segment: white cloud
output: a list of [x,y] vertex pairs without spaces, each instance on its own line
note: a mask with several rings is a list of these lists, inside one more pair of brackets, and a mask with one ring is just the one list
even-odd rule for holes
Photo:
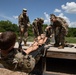
[[71,22],[70,27],[76,27],[76,22]]
[[12,20],[14,19],[3,14],[0,14],[0,18],[1,17],[8,20]]
[[69,18],[63,15],[65,14],[61,13],[57,16],[64,18],[67,22],[70,28],[71,27],[76,27],[76,22],[71,22]]
[[18,19],[18,16],[13,16],[14,19]]
[[66,5],[63,5],[61,6],[63,10],[66,10],[64,11],[68,13],[72,13],[76,14],[76,3],[74,2],[67,2]]
[[61,12],[61,10],[57,9],[55,9],[54,12]]
[[17,16],[10,17],[5,15],[6,14],[2,14],[0,13],[1,20],[3,17],[3,20],[8,20],[12,22],[13,23],[17,23],[17,19],[16,21],[17,17]]
[[50,22],[50,18],[49,13],[48,15],[45,11],[44,13],[45,17],[44,23],[49,24]]
[[[69,18],[67,17],[62,13],[61,13],[57,16],[64,18],[67,22],[70,28],[71,27],[76,27],[76,22],[71,22]],[[49,13],[48,15],[45,11],[44,14],[46,18],[44,21],[44,23],[48,24],[49,22],[50,24],[50,18]]]
[[60,17],[64,18],[69,24],[70,22],[70,21],[68,17],[64,16],[64,14],[62,13],[60,13],[59,16]]

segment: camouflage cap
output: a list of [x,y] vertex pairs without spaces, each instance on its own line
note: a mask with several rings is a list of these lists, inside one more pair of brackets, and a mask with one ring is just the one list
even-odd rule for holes
[[26,8],[22,8],[24,9],[22,10],[27,12],[27,9]]

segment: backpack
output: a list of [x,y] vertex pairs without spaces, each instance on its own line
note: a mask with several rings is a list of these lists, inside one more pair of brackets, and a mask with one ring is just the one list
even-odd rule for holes
[[31,72],[35,66],[35,59],[31,56],[33,55],[26,55],[28,54],[24,55],[20,52],[18,52],[15,56],[13,60],[13,64],[14,63],[17,65],[16,69],[19,69],[27,73]]

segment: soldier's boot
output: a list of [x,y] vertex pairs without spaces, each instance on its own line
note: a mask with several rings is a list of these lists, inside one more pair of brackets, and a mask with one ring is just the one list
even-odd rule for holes
[[64,46],[62,45],[57,48],[59,49],[64,49]]
[[55,43],[54,46],[54,47],[58,47],[60,45]]
[[24,42],[24,46],[29,46],[29,44],[27,44],[27,39],[24,38],[23,40]]
[[29,46],[29,44],[27,44],[24,40],[24,45],[27,46]]
[[25,43],[24,44],[25,46],[29,46],[29,44]]

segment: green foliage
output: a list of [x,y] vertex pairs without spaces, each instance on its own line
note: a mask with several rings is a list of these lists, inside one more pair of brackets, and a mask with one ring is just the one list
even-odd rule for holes
[[76,43],[76,37],[66,37],[66,41],[69,43]]
[[28,32],[29,36],[34,36],[32,29],[32,25],[30,25],[29,29],[28,27]]
[[8,19],[7,21],[0,21],[0,32],[9,31],[18,32],[18,26],[16,24],[12,24],[12,21],[11,23]]
[[45,29],[47,26],[47,24],[43,24],[43,31],[45,31]]
[[76,28],[69,28],[68,34],[67,37],[76,37]]
[[[2,21],[4,20],[0,21],[0,32],[9,31],[17,32],[16,33],[18,36],[19,34],[19,28],[17,24],[12,24],[12,22],[8,20],[6,21]],[[69,31],[67,37],[76,37],[76,28],[69,28]],[[34,36],[32,29],[32,25],[28,28],[28,32],[29,36]],[[43,30],[45,30],[45,29],[47,25],[48,24],[43,24]]]
[[0,21],[0,32],[8,31],[12,31],[17,33],[18,35],[19,30],[17,24],[12,24],[12,21],[11,23],[8,19],[7,21]]

